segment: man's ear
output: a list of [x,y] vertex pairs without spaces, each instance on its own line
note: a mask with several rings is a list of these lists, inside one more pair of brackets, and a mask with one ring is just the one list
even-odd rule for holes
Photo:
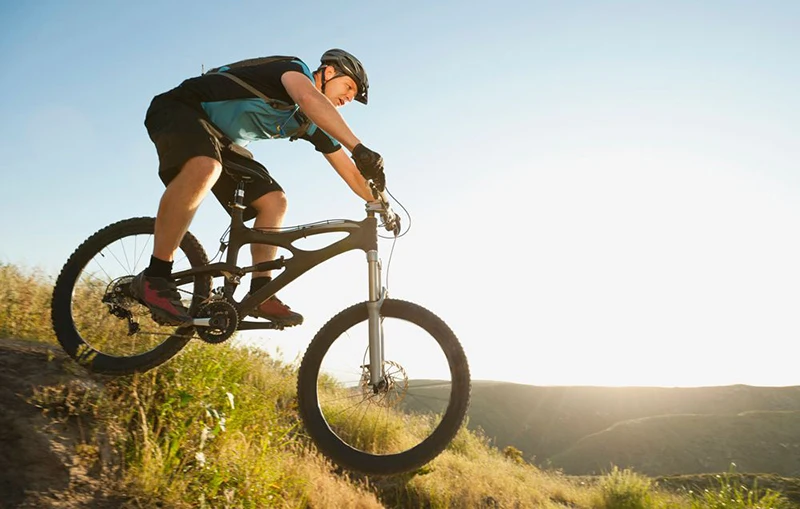
[[324,70],[324,74],[326,81],[332,79],[336,74],[336,69],[332,66],[330,65],[326,65]]

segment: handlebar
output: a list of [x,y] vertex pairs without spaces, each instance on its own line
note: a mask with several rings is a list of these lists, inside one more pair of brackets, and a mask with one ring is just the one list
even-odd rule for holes
[[386,230],[392,232],[397,237],[401,230],[401,226],[400,217],[393,211],[389,202],[389,198],[385,191],[379,191],[374,182],[370,181],[368,183],[375,201],[368,203],[367,210],[375,211],[379,213],[383,221],[383,225]]

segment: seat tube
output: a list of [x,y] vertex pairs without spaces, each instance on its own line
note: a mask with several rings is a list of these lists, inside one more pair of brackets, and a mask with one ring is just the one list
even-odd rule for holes
[[367,254],[368,270],[369,300],[367,304],[368,313],[370,376],[370,382],[372,386],[378,385],[383,377],[383,342],[380,309],[384,299],[385,293],[382,286],[380,261],[377,250],[368,250]]

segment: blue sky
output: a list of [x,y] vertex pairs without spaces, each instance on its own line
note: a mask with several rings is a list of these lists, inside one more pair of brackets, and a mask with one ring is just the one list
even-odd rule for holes
[[[154,214],[163,189],[156,175],[157,159],[142,122],[151,97],[208,68],[255,56],[292,53],[314,67],[324,49],[341,46],[357,55],[369,69],[370,105],[350,104],[340,111],[364,143],[385,156],[389,189],[411,213],[413,230],[396,244],[389,279],[391,295],[425,305],[446,320],[464,342],[475,377],[534,384],[643,385],[800,385],[795,362],[800,352],[800,242],[796,233],[800,220],[800,98],[800,69],[795,62],[800,45],[800,4],[791,1],[547,2],[304,2],[293,5],[264,2],[37,2],[1,5],[0,144],[4,185],[0,189],[0,260],[56,273],[74,248],[94,231],[121,218]],[[265,141],[249,147],[288,191],[288,225],[362,215],[362,205],[307,142]],[[329,316],[367,296],[363,254],[351,253],[314,270],[281,292],[281,298],[307,317],[302,328],[252,339],[292,360]],[[205,202],[190,229],[211,249],[225,227],[226,216],[213,199]]]

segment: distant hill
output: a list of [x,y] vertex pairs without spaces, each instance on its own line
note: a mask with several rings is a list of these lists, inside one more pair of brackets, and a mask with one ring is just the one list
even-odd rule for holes
[[680,475],[727,471],[733,462],[739,472],[773,473],[788,477],[800,477],[800,411],[754,411],[733,415],[673,415],[636,419],[617,423],[605,430],[582,438],[574,446],[551,458],[553,465],[573,474],[598,474],[609,471],[611,464],[628,467],[647,475]]
[[741,385],[694,388],[612,387],[550,387],[475,380],[473,384],[472,402],[468,416],[470,428],[482,428],[498,448],[512,445],[523,452],[523,457],[535,464],[559,466],[567,474],[581,474],[607,468],[613,460],[619,466],[630,466],[653,475],[670,475],[727,470],[730,461],[737,459],[738,471],[758,471],[790,476],[800,475],[800,464],[791,459],[800,456],[800,387],[757,387]]

